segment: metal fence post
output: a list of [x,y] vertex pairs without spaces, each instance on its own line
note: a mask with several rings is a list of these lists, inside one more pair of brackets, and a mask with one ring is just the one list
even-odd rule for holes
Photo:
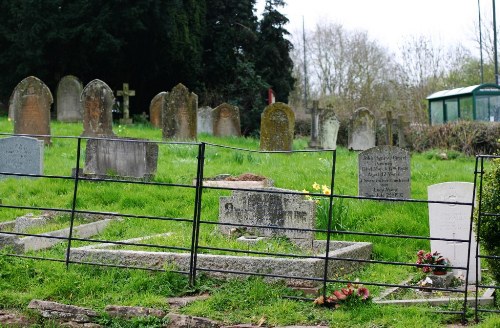
[[77,196],[79,177],[80,163],[81,149],[81,139],[82,138],[78,137],[77,146],[76,165],[74,183],[74,189],[71,214],[70,227],[68,238],[68,242],[66,254],[66,261],[65,261],[67,270],[69,268],[70,254],[71,250],[71,246],[73,231],[74,222],[76,205],[77,200]]
[[332,157],[331,181],[330,186],[329,205],[328,216],[327,239],[325,253],[325,259],[323,277],[323,297],[326,301],[326,294],[328,275],[328,266],[330,247],[331,232],[333,217],[333,198],[335,182],[336,153],[336,150],[333,150]]

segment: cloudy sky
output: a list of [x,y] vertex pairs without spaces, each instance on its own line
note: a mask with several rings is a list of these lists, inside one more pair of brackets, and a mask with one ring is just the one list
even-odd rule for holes
[[[369,36],[391,49],[395,50],[405,37],[422,35],[431,37],[437,44],[452,45],[460,42],[475,52],[475,46],[473,41],[475,24],[478,20],[478,0],[286,0],[288,6],[280,11],[290,19],[289,31],[295,33],[301,33],[303,16],[306,29],[313,29],[317,22],[323,20],[340,23],[346,28],[350,29],[367,30]],[[482,19],[492,19],[492,0],[480,0]],[[257,0],[257,13],[261,13],[264,6],[265,0]],[[500,2],[496,9],[500,12]]]

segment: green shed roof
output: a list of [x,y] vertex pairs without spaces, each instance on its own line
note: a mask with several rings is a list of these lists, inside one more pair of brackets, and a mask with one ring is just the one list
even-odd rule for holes
[[478,90],[483,91],[500,91],[500,86],[495,84],[479,84],[481,85],[476,85],[448,90],[444,90],[436,92],[428,96],[426,99],[431,100],[431,99],[446,98],[463,95],[471,94]]

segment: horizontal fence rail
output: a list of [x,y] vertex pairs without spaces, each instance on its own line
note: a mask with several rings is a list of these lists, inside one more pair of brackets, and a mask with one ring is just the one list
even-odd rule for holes
[[[460,311],[443,311],[452,314],[460,314],[464,323],[468,304],[469,273],[472,264],[478,268],[479,259],[499,259],[498,254],[475,254],[476,262],[461,266],[452,266],[448,268],[463,270],[465,274],[465,285],[463,289],[431,287],[373,281],[360,281],[343,277],[333,278],[329,275],[332,265],[341,261],[355,265],[365,264],[421,268],[426,267],[439,268],[439,265],[421,264],[372,258],[360,258],[332,255],[338,246],[332,238],[354,238],[380,238],[384,240],[408,239],[428,241],[435,240],[466,244],[470,253],[475,205],[473,199],[469,202],[461,202],[399,198],[369,197],[336,193],[336,174],[337,152],[333,150],[314,150],[277,152],[251,150],[202,142],[161,142],[157,141],[56,136],[50,136],[54,140],[61,139],[75,141],[75,153],[74,174],[68,176],[1,172],[5,176],[40,178],[73,182],[70,207],[66,208],[56,208],[48,206],[32,206],[25,204],[0,204],[0,209],[51,211],[69,215],[69,229],[66,236],[53,236],[44,234],[4,231],[0,228],[0,234],[13,236],[32,237],[65,241],[67,245],[63,258],[44,257],[34,252],[20,254],[11,252],[2,255],[35,260],[44,260],[63,263],[67,266],[77,264],[156,271],[170,271],[187,275],[191,285],[196,285],[198,272],[220,276],[257,276],[265,278],[305,281],[321,285],[321,293],[325,300],[331,284],[361,284],[369,286],[449,292],[463,296],[463,304]],[[307,154],[323,153],[332,157],[329,166],[329,194],[275,189],[258,189],[212,186],[204,185],[208,152],[218,150],[275,156],[281,154],[290,155],[298,153]],[[339,220],[334,210],[336,204],[343,201],[362,202],[381,202],[389,204],[440,204],[472,207],[469,239],[445,238],[417,235],[345,230],[336,228],[335,223]],[[195,164],[187,174],[193,175],[193,184],[160,181],[130,180],[112,176],[91,178],[81,174],[83,143],[93,139],[113,141],[140,142],[152,143],[166,147],[192,147]],[[306,197],[326,200],[328,205],[328,219],[326,228],[304,228],[237,223],[220,222],[207,215],[204,198],[210,192],[225,193],[232,191]],[[188,195],[192,208],[192,217],[180,217],[93,210],[79,208],[79,201],[85,194],[82,188],[91,189],[95,186],[114,183],[122,185],[144,186],[148,188],[162,187],[162,191],[180,188],[190,191]],[[143,220],[145,225],[155,222],[165,222],[186,225],[190,235],[187,246],[161,245],[139,240],[109,240],[102,238],[89,238],[79,237],[76,232],[75,219],[81,215],[90,215],[133,220]],[[278,236],[289,231],[315,235],[322,234],[325,238],[316,251],[312,240],[311,254],[301,254],[295,250],[285,251],[257,250],[233,248],[228,245],[224,247],[205,243],[208,234],[217,231],[223,227],[258,229],[268,229]],[[82,258],[76,261],[71,255],[81,251],[74,247],[73,242],[87,243],[89,247],[104,245],[102,249],[114,251],[113,247],[130,246],[174,251],[187,265],[180,268],[155,267],[106,262]],[[260,258],[272,264],[273,259],[288,259],[300,261],[319,261],[321,269],[310,275],[293,274],[285,270],[274,273],[247,264],[253,263]],[[478,195],[479,232],[481,216],[499,217],[498,213],[481,213],[481,202],[484,161],[498,157],[490,156],[477,156],[476,163],[474,189]],[[217,254],[229,254],[244,260],[246,264],[206,266]],[[496,284],[492,286],[477,284],[475,288],[475,313],[477,321],[479,312],[499,311],[479,307],[479,289],[489,288],[500,289]],[[314,300],[310,298],[289,295],[290,298]],[[44,137],[39,135],[22,135],[32,137]],[[15,136],[12,134],[0,133],[4,136]],[[224,260],[215,259],[219,264]]]

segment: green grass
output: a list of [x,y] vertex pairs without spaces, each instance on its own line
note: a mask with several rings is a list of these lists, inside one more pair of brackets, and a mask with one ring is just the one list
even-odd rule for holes
[[[369,305],[359,308],[343,308],[335,311],[315,307],[309,302],[291,301],[280,296],[297,293],[279,284],[268,284],[259,279],[223,282],[202,278],[194,291],[189,288],[186,277],[167,272],[163,273],[73,265],[67,271],[63,263],[26,260],[0,256],[0,307],[24,309],[31,299],[37,298],[90,307],[100,311],[108,304],[166,307],[165,297],[209,290],[213,295],[209,300],[186,307],[181,311],[194,315],[201,315],[231,323],[243,322],[256,323],[263,317],[267,325],[314,324],[326,322],[335,327],[406,327],[419,326],[438,327],[455,318],[436,314],[427,306],[409,308]],[[127,218],[113,223],[97,238],[114,241],[170,232],[171,236],[165,239],[169,246],[190,247],[191,223],[194,212],[195,189],[190,187],[196,175],[198,149],[196,145],[182,145],[160,144],[157,174],[153,181],[185,185],[175,187],[82,181],[78,185],[77,209],[183,219],[187,222],[160,221],[143,218]],[[297,190],[312,190],[312,183],[330,186],[332,153],[261,154],[206,145],[204,176],[211,177],[225,173],[236,175],[249,172],[273,179],[276,187]],[[397,203],[336,199],[334,207],[335,229],[352,231],[425,236],[429,234],[427,204]],[[5,205],[72,209],[74,180],[40,178],[36,179],[0,179],[0,197]],[[474,159],[456,154],[443,161],[432,152],[411,155],[411,184],[412,198],[426,200],[428,186],[439,182],[457,181],[474,182]],[[373,242],[373,259],[414,263],[416,250],[429,248],[429,242],[412,239],[335,234],[333,239]],[[52,138],[52,146],[44,148],[44,174],[69,177],[76,164],[76,140]],[[337,152],[334,194],[357,195],[357,154],[341,148]],[[340,275],[338,279],[398,283],[416,271],[412,267],[379,265],[368,266],[352,275]],[[246,247],[214,231],[215,225],[203,224],[200,231],[200,245],[241,249]],[[202,220],[217,222],[219,197],[230,195],[228,191],[206,189],[203,194]],[[161,131],[146,125],[113,127],[120,137],[142,138],[161,141]],[[250,138],[218,138],[203,134],[199,139],[204,142],[254,150],[258,150],[260,141]],[[83,130],[81,124],[51,122],[53,136],[79,136]],[[63,242],[52,249],[31,254],[42,257],[63,259],[66,246]],[[6,208],[0,208],[0,222],[8,221],[32,211]],[[258,250],[272,247],[280,252],[296,253],[293,246],[278,240],[270,246],[268,242],[258,245]],[[0,132],[12,132],[12,123],[0,117]],[[304,149],[308,143],[306,139],[296,139],[293,149]],[[485,316],[484,327],[493,327],[498,321]],[[318,228],[325,228],[324,212],[319,211]],[[369,285],[370,292],[376,296],[383,288]],[[90,244],[74,241],[73,247]],[[325,239],[325,234],[317,233],[316,239]],[[341,284],[331,284],[330,289],[340,288]],[[62,220],[57,226],[63,228],[66,221]],[[105,325],[113,326],[112,320]],[[82,157],[80,166],[85,165]],[[165,242],[158,239],[154,243]]]

